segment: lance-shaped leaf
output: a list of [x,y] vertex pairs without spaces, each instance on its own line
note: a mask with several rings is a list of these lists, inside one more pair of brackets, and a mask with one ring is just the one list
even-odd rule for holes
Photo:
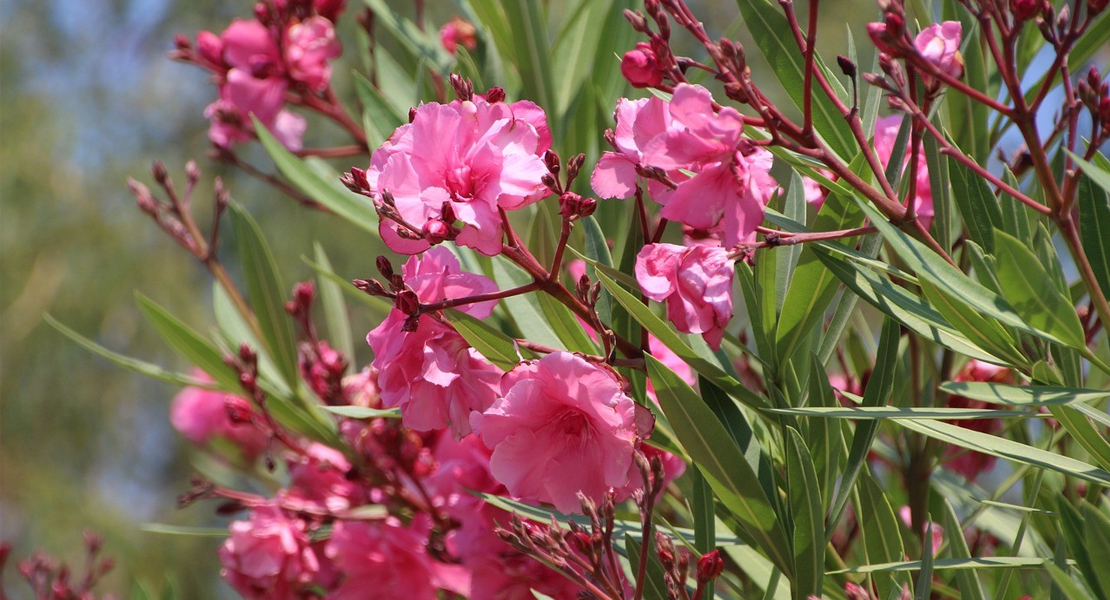
[[[905,551],[901,534],[901,526],[884,492],[869,473],[865,473],[859,477],[858,493],[859,503],[857,514],[864,540],[868,563],[889,563],[905,556]],[[873,579],[881,598],[891,597],[891,591],[902,588],[898,581],[892,576],[893,571],[884,573]]]
[[[354,346],[351,334],[351,328],[346,306],[343,299],[340,285],[334,280],[319,273],[317,280],[328,333],[328,341],[347,358],[350,365],[355,363]],[[322,246],[317,241],[314,245],[314,255],[316,263],[324,270],[328,272],[334,272],[331,264]]]
[[1036,255],[1017,239],[1001,231],[995,231],[997,249],[996,256],[998,278],[1004,295],[1021,317],[1033,327],[1046,332],[1073,348],[1086,348],[1084,331],[1070,299],[1060,292]]
[[673,429],[678,441],[712,487],[723,506],[735,516],[746,539],[765,553],[777,567],[790,575],[794,570],[792,553],[783,524],[759,482],[759,472],[770,470],[766,458],[760,454],[754,467],[737,446],[714,413],[691,388],[668,368],[650,355],[645,355],[649,376],[654,386],[659,402]]
[[1061,405],[1079,402],[1091,402],[1110,397],[1110,390],[1098,390],[1049,386],[1025,386],[978,382],[947,382],[940,386],[941,390],[947,393],[994,404],[1017,406],[1040,406]]
[[988,253],[994,254],[994,229],[1002,229],[1002,212],[998,202],[985,180],[974,173],[969,168],[955,160],[950,160],[948,164],[953,190],[952,196],[969,231],[970,238],[983,246]]
[[793,589],[794,598],[801,600],[821,594],[825,559],[824,512],[812,456],[798,431],[788,427],[786,431],[787,480],[793,526],[793,542],[795,573]]
[[[944,510],[944,525],[949,545],[949,550],[953,559],[964,560],[971,559],[970,550],[963,535],[963,529],[948,498],[942,498]],[[961,591],[967,600],[987,600],[979,578],[972,570],[960,570],[955,577]],[[930,535],[925,537],[930,540]]]
[[518,351],[515,341],[484,321],[462,312],[454,309],[445,309],[442,313],[463,338],[481,354],[497,366],[506,371],[510,370],[518,364],[519,360]]
[[[1110,196],[1107,191],[1096,187],[1089,176],[1085,174],[1080,180],[1077,201],[1080,215],[1079,224],[1082,246],[1104,296],[1110,296],[1110,243],[1106,242],[1110,239]],[[1085,167],[1090,170],[1096,167]]]

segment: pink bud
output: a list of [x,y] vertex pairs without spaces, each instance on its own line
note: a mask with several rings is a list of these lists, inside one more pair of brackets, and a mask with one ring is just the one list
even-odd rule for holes
[[315,293],[314,284],[310,281],[305,281],[295,285],[294,290],[294,299],[299,305],[306,308],[311,306],[314,300]]
[[1010,0],[1010,9],[1016,20],[1021,21],[1027,20],[1035,17],[1041,11],[1043,0]]
[[413,315],[417,313],[420,307],[420,300],[412,289],[405,289],[398,292],[395,301],[395,306],[398,310],[407,315]]
[[318,15],[334,22],[345,9],[346,0],[314,0],[314,7]]
[[720,576],[723,571],[724,565],[723,560],[720,556],[718,550],[714,550],[701,556],[697,563],[697,580],[703,582],[708,582]]
[[441,220],[437,219],[431,219],[426,221],[422,228],[423,238],[433,245],[441,243],[449,237],[450,229],[448,225]]
[[639,88],[656,87],[662,84],[663,76],[658,64],[657,56],[649,44],[641,42],[637,44],[636,48],[624,54],[620,67],[622,75],[635,87]]
[[197,35],[197,50],[201,57],[215,65],[225,65],[223,57],[224,45],[222,39],[217,35],[209,31],[200,31]]
[[956,21],[948,21],[941,24],[935,24],[925,29],[915,38],[914,45],[921,57],[935,65],[938,70],[958,79],[962,76],[964,70],[963,59],[959,51],[962,32],[961,22]]

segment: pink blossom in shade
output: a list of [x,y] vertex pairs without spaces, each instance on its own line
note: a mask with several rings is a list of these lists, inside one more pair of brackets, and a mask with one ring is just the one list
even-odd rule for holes
[[361,487],[346,478],[346,474],[350,471],[351,465],[340,451],[318,443],[311,443],[304,454],[298,457],[289,464],[290,486],[282,493],[283,505],[288,508],[294,507],[317,512],[328,511],[334,513],[345,511],[355,506],[363,504],[365,500]]
[[960,46],[962,29],[961,23],[957,21],[946,21],[940,24],[934,24],[921,31],[915,39],[914,45],[920,55],[935,66],[937,70],[957,79],[962,76],[964,68],[962,55],[959,50]]
[[[591,187],[600,198],[629,198],[634,194],[638,177],[637,166],[644,165],[643,150],[651,141],[667,132],[670,128],[679,126],[672,121],[668,103],[657,97],[635,100],[619,99],[615,113],[616,125],[612,137],[616,152],[604,152],[598,162],[591,177]],[[669,193],[655,180],[648,183],[652,196],[658,201]],[[672,178],[683,177],[676,169]]]
[[[929,227],[935,213],[928,170],[927,160],[922,150],[918,155],[914,204],[916,213],[925,227]],[[874,143],[876,153],[882,165],[886,167],[893,153],[898,133],[903,117],[899,115],[891,115],[877,120],[875,128]],[[908,177],[909,173],[908,166],[910,156],[907,148],[903,174]]]
[[[444,428],[450,424],[453,434],[458,438],[470,433],[469,412],[485,410],[496,398],[501,371],[483,358],[450,326],[428,315],[419,316],[416,332],[402,331],[407,315],[394,308],[382,324],[368,334],[367,340],[376,355],[372,365],[377,371],[381,400],[385,407],[401,407],[403,424],[407,427],[420,431]],[[447,248],[437,247],[418,257],[411,257],[403,269],[404,278],[423,304],[496,290],[496,284],[483,276],[462,272],[457,260]],[[455,307],[478,318],[488,317],[496,301],[489,301]]]
[[437,600],[440,590],[447,590],[466,596],[469,590],[469,575],[459,566],[440,563],[428,556],[426,546],[430,529],[424,519],[416,519],[408,527],[391,517],[384,520],[371,522],[337,521],[326,547],[326,554],[344,574],[342,581],[326,598],[330,600],[363,600],[367,598],[382,600]]
[[503,396],[484,412],[471,414],[471,425],[492,452],[490,471],[513,495],[526,500],[548,502],[565,512],[578,512],[580,508],[576,495],[579,491],[599,502],[607,489],[625,486],[633,453],[641,439],[650,433],[649,420],[640,418],[636,411],[646,411],[627,396],[612,372],[570,353],[556,352],[535,361],[523,363],[505,375],[501,383]]
[[732,316],[732,280],[735,267],[724,249],[701,246],[688,248],[671,244],[649,244],[638,253],[635,270],[638,283],[647,298],[666,303],[668,317],[680,332],[701,334],[712,348],[719,349],[724,330]]
[[330,80],[331,72],[330,60],[338,57],[342,51],[342,47],[336,35],[332,22],[321,16],[313,16],[290,26],[285,35],[284,54],[290,77],[304,83],[313,91],[320,91],[326,88]]
[[[945,452],[945,465],[950,469],[962,475],[970,481],[976,480],[979,475],[993,467],[997,461],[997,457],[950,445]],[[1011,370],[975,360],[971,360],[953,379],[957,382],[984,382],[1011,384],[1015,381]],[[1002,430],[1003,423],[1002,419],[967,419],[951,421],[954,425],[978,432],[992,434]],[[984,409],[993,408],[990,404],[961,396],[949,396],[947,407],[958,408]]]
[[[445,206],[449,206],[459,229],[455,242],[490,256],[498,254],[502,246],[502,225],[499,211],[519,209],[544,197],[549,192],[541,180],[547,169],[541,157],[550,140],[536,124],[545,122],[541,111],[532,103],[490,103],[477,96],[471,101],[454,101],[449,104],[426,103],[414,110],[412,122],[402,126],[372,155],[367,180],[374,200],[381,203],[385,190],[392,195],[401,218],[419,233],[429,220],[443,220]],[[391,219],[381,219],[380,231],[388,246],[397,252],[412,254],[428,249],[430,242],[424,239],[408,239],[397,232],[398,224]]]
[[317,14],[333,22],[335,22],[339,16],[345,9],[347,0],[314,0],[313,5]]
[[[250,406],[245,399],[224,392],[196,387],[186,387],[174,398],[171,408],[171,423],[186,439],[195,444],[205,445],[217,438],[231,442],[247,460],[252,460],[263,452],[268,442],[268,436],[251,422],[232,422],[227,406],[229,398],[240,400],[243,405]],[[205,383],[214,382],[205,372],[195,369],[193,373],[196,378]]]
[[442,45],[449,53],[453,55],[457,53],[458,46],[462,46],[469,51],[474,51],[477,47],[477,31],[473,24],[460,17],[456,16],[442,26],[439,31],[440,40]]
[[310,547],[304,521],[289,517],[278,506],[264,505],[253,508],[248,521],[234,521],[230,527],[230,536],[217,552],[222,566],[221,575],[238,593],[248,600],[293,600],[303,597],[303,592],[312,585],[320,569],[318,557]]
[[[940,549],[944,541],[944,528],[938,524],[929,522],[929,526],[931,530],[932,537],[931,542],[931,550],[934,557]],[[901,506],[898,511],[899,518],[906,527],[912,529],[912,512],[909,506]]]
[[379,408],[381,404],[380,390],[377,383],[378,375],[377,371],[371,367],[367,366],[361,371],[343,378],[343,386],[344,396],[350,405],[372,408]]
[[663,74],[656,55],[650,44],[641,42],[632,50],[623,55],[620,68],[622,76],[634,87],[638,88],[657,87],[663,84]]
[[531,592],[534,590],[556,600],[575,600],[581,588],[563,575],[533,558],[513,551],[501,554],[483,555],[474,555],[465,564],[471,575],[471,598],[477,599],[516,600],[532,600],[537,597]]

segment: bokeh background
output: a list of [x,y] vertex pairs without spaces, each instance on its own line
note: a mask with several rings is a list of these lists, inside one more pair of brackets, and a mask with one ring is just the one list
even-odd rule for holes
[[[124,182],[129,174],[150,184],[150,161],[161,158],[181,185],[185,161],[194,157],[205,173],[194,202],[203,229],[207,226],[213,176],[223,176],[235,199],[249,207],[273,244],[287,283],[312,276],[300,256],[311,254],[313,240],[324,240],[337,272],[350,277],[372,275],[375,250],[354,228],[328,216],[307,211],[254,180],[205,159],[208,146],[203,110],[216,94],[202,71],[166,59],[175,32],[192,36],[200,29],[219,31],[234,18],[250,15],[251,2],[244,0],[3,0],[0,4],[0,370],[0,539],[15,545],[1,584],[12,598],[28,597],[14,565],[36,548],[79,563],[84,529],[101,532],[118,567],[101,588],[127,598],[140,585],[156,593],[173,586],[179,598],[232,597],[218,579],[217,538],[155,534],[140,529],[147,522],[189,526],[221,526],[210,504],[177,510],[174,498],[187,489],[192,452],[168,424],[168,409],[176,388],[125,371],[81,349],[43,321],[44,312],[113,350],[180,370],[189,368],[159,340],[135,307],[133,292],[138,289],[202,331],[211,318],[211,284],[202,268],[137,210]],[[863,24],[878,12],[870,0],[823,1],[822,52],[829,56],[845,52],[846,30],[864,40]],[[746,39],[733,2],[691,2],[713,34]],[[352,0],[339,31],[349,45],[355,39],[352,15],[361,2]],[[452,2],[428,2],[435,24],[453,16]],[[310,140],[336,134],[327,124],[310,122]],[[270,169],[266,156],[256,147],[244,155]],[[233,244],[226,238],[222,258],[233,266]],[[356,339],[373,324],[355,317]],[[340,81],[353,65],[341,63],[334,69]],[[391,5],[408,12],[410,0],[390,0]],[[753,70],[760,81],[759,58],[752,52]],[[548,1],[549,10],[560,11],[559,0]]]

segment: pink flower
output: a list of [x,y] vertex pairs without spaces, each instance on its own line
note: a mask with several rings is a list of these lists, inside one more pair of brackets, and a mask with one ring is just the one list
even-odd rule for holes
[[[930,548],[934,556],[935,556],[943,544],[944,540],[944,528],[936,523],[929,523],[932,538]],[[909,506],[903,506],[898,509],[898,514],[900,519],[907,528],[912,528],[912,513]]]
[[[927,161],[923,151],[918,154],[918,159],[914,203],[916,212],[924,226],[928,228],[935,213],[928,170]],[[882,165],[886,167],[893,153],[894,147],[902,120],[902,115],[892,115],[878,119],[876,123],[874,139],[875,150]],[[908,165],[910,158],[907,143],[906,157],[903,164]],[[909,171],[904,166],[904,175],[908,177]]]
[[377,408],[381,406],[380,390],[377,383],[378,375],[376,370],[369,366],[357,373],[343,378],[343,393],[349,404],[355,406]]
[[311,585],[320,568],[318,557],[309,546],[309,541],[303,520],[289,518],[279,507],[267,505],[253,508],[248,521],[234,521],[230,527],[230,536],[217,552],[222,566],[221,575],[238,593],[249,600],[293,600],[302,597],[302,591]]
[[725,245],[734,245],[753,232],[763,218],[765,204],[778,187],[769,173],[773,160],[770,153],[742,139],[743,118],[734,108],[715,109],[709,91],[700,86],[679,83],[670,102],[654,99],[638,102],[620,101],[617,111],[617,129],[612,136],[617,152],[603,154],[591,179],[595,192],[602,197],[628,197],[636,188],[637,167],[662,169],[677,186],[672,192],[657,182],[649,187],[653,199],[663,205],[662,216],[697,229],[712,229],[722,224]]
[[[376,355],[372,365],[377,371],[382,402],[387,407],[401,407],[404,426],[420,431],[444,428],[449,424],[456,438],[470,434],[469,413],[484,410],[495,400],[501,371],[486,361],[450,326],[428,315],[419,316],[416,332],[402,331],[408,315],[394,309],[382,324],[368,334],[367,340]],[[462,272],[457,260],[447,248],[437,247],[418,257],[410,258],[403,270],[405,280],[423,303],[495,291],[497,285],[483,276]],[[478,318],[488,317],[496,302],[491,301],[456,307]]]
[[461,568],[436,562],[426,553],[428,526],[420,518],[407,527],[391,516],[384,521],[368,522],[337,521],[325,551],[345,575],[338,587],[328,596],[328,600],[362,600],[368,598],[384,600],[437,600],[441,588],[465,595],[469,588],[469,577]]
[[[250,404],[246,399],[224,392],[195,387],[186,387],[174,398],[171,409],[171,423],[187,440],[198,445],[205,445],[217,438],[223,439],[230,442],[241,451],[244,458],[252,460],[266,448],[268,437],[265,433],[248,420],[233,421],[229,412],[229,402],[235,403],[239,407],[246,407],[250,412]],[[200,369],[194,369],[194,376],[207,383],[214,381]]]
[[337,450],[318,443],[312,443],[304,455],[291,462],[289,469],[291,483],[288,489],[283,492],[282,497],[287,507],[293,505],[317,511],[343,512],[365,501],[360,486],[346,478],[346,473],[352,469],[348,460]]
[[732,316],[732,280],[734,268],[724,249],[701,246],[687,248],[671,244],[649,244],[639,252],[635,269],[637,280],[645,294],[650,299],[667,303],[667,316],[681,332],[701,334],[712,348],[719,349],[724,330]]
[[657,57],[650,44],[641,42],[632,50],[623,55],[620,68],[622,75],[635,88],[659,87],[663,81],[663,74],[659,66]]
[[551,503],[563,512],[578,512],[580,508],[576,495],[579,491],[599,502],[606,490],[627,485],[633,453],[641,438],[650,433],[650,427],[644,424],[647,419],[637,418],[638,406],[622,390],[620,384],[611,372],[570,353],[556,352],[535,361],[523,363],[505,375],[501,383],[503,396],[484,412],[471,414],[472,427],[493,452],[490,463],[491,472],[513,495],[524,499]]
[[305,83],[312,91],[320,91],[326,88],[330,80],[331,68],[328,61],[339,56],[343,50],[336,36],[332,22],[321,16],[314,16],[292,25],[286,32],[284,50],[286,63],[291,78]]
[[962,27],[959,21],[947,21],[941,24],[934,24],[921,31],[915,39],[914,45],[920,55],[935,66],[937,70],[957,79],[962,76],[964,68],[962,55],[959,50],[961,38]]
[[[455,242],[490,256],[499,254],[502,242],[502,228],[499,210],[515,210],[538,200],[549,192],[541,180],[547,169],[542,157],[551,142],[543,111],[530,102],[490,103],[477,96],[471,101],[455,101],[448,104],[425,104],[416,109],[411,123],[400,127],[373,155],[366,176],[375,202],[382,202],[386,191],[393,196],[399,216],[413,228],[404,235],[398,233],[398,224],[390,219],[381,219],[380,231],[388,246],[397,252],[412,254],[426,250],[432,243],[422,236],[427,222],[438,220],[456,229]],[[444,238],[437,232],[436,241]]]
[[[205,110],[205,114],[212,122],[209,132],[209,139],[218,146],[225,147],[251,139],[253,128],[249,119],[252,114],[265,124],[283,144],[293,150],[298,150],[305,127],[305,119],[284,109],[286,84],[281,53],[268,28],[256,21],[236,20],[221,35],[223,62],[227,68],[219,88],[219,99]],[[216,46],[210,39],[206,44],[211,52]]]
[[456,54],[458,46],[461,45],[469,51],[474,51],[477,47],[477,31],[473,24],[460,17],[456,16],[441,27],[439,31],[440,39],[442,46],[452,55]]

